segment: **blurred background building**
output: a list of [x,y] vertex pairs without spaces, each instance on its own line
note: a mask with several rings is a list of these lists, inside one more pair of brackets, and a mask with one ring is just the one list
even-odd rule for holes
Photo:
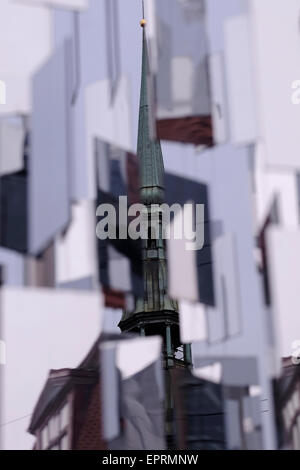
[[[300,411],[299,378],[300,349],[299,282],[300,276],[299,157],[300,0],[144,0],[148,57],[142,96],[148,106],[139,113],[142,60],[142,0],[2,0],[0,8],[0,256],[1,274],[0,309],[0,444],[2,449],[163,449],[171,445],[165,430],[167,388],[172,389],[172,447],[180,449],[300,449]],[[149,247],[148,262],[155,251],[161,256],[158,282],[147,305],[144,286],[145,247],[129,240],[98,240],[96,207],[107,202],[118,208],[119,196],[127,196],[129,205],[143,201],[143,157],[151,147],[149,171],[160,189],[161,172],[156,173],[160,139],[164,165],[164,199],[169,205],[189,203],[204,204],[204,244],[201,250],[187,252],[184,239]],[[167,382],[161,357],[168,338],[173,357],[184,351],[188,367],[173,369]],[[144,321],[144,312],[171,311],[175,320],[164,332]],[[157,292],[163,300],[157,309]]]

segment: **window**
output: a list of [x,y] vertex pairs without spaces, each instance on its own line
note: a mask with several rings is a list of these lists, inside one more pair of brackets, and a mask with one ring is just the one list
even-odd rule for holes
[[297,424],[296,422],[295,425],[294,424],[292,433],[293,443],[293,449],[296,450],[300,450],[300,437]]
[[42,449],[46,449],[47,448],[49,444],[48,429],[48,425],[46,425],[43,429],[41,433],[41,445]]
[[296,412],[300,411],[300,399],[299,401],[300,397],[298,391],[299,390],[296,390],[293,395],[292,401],[293,399],[293,405],[295,412]]
[[52,441],[56,438],[59,433],[59,415],[57,414],[50,419],[48,424],[49,430],[49,437],[50,441]]
[[300,450],[300,401],[299,392],[297,388],[289,400],[284,407],[283,410],[284,423],[286,432],[289,437],[290,443],[294,450]]
[[65,403],[63,407],[49,418],[46,424],[43,428],[40,435],[40,445],[43,450],[69,450],[69,441],[68,428],[70,420],[70,408],[68,403]]
[[69,446],[68,445],[68,435],[66,435],[68,434],[64,435],[60,442],[60,449],[63,450],[68,450]]
[[68,426],[69,422],[69,407],[68,403],[66,403],[61,410],[60,415],[60,424],[61,428],[65,428]]

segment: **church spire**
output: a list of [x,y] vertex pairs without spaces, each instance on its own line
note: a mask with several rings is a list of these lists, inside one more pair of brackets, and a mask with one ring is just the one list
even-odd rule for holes
[[[143,28],[143,48],[141,81],[137,153],[140,161],[140,187],[141,201],[147,208],[148,221],[155,217],[159,224],[158,236],[154,238],[149,237],[144,241],[142,258],[144,277],[144,298],[137,299],[134,312],[124,312],[119,326],[124,331],[135,330],[146,331],[147,334],[160,333],[165,337],[166,324],[173,325],[174,329],[178,330],[178,307],[176,302],[169,298],[167,291],[167,266],[165,241],[162,237],[162,221],[160,205],[164,203],[164,172],[163,159],[160,142],[151,138],[149,122],[148,87],[147,79],[149,74],[147,45],[145,32],[146,20],[142,20],[140,24]],[[176,342],[174,341],[173,350]]]
[[152,139],[150,134],[149,115],[148,80],[149,70],[147,44],[145,28],[146,24],[146,20],[142,20],[140,24],[143,28],[143,44],[142,65],[141,82],[140,101],[139,116],[138,139],[137,153],[140,160],[141,199],[143,203],[147,205],[152,204],[160,204],[164,202],[164,171],[163,160],[160,142]]
[[[162,228],[161,206],[164,202],[164,172],[163,159],[160,142],[152,139],[150,134],[147,80],[148,76],[148,56],[145,29],[146,21],[142,19],[141,24],[143,28],[143,51],[138,134],[138,148],[137,152],[140,160],[140,175],[141,201],[147,208],[147,215],[149,221],[154,215],[159,224],[158,236],[154,238],[148,234],[148,238],[144,241],[142,258],[144,278],[144,297],[136,300],[135,311],[124,311],[119,326],[122,331],[134,331],[144,335],[160,334],[164,340],[164,361],[167,369],[178,364],[182,367],[190,365],[190,349],[188,345],[180,346],[178,308],[177,302],[168,296],[167,266],[166,249]],[[177,358],[178,348],[182,348],[183,358]]]
[[143,264],[144,290],[144,297],[136,300],[135,311],[124,311],[119,326],[123,332],[139,332],[142,336],[159,335],[163,338],[163,348],[162,355],[164,368],[166,372],[166,397],[165,401],[166,415],[165,431],[168,444],[173,449],[173,403],[170,370],[176,367],[191,367],[191,354],[190,345],[182,345],[180,340],[178,307],[177,302],[168,297],[167,265],[165,241],[162,236],[162,227],[161,206],[164,202],[164,172],[163,159],[160,142],[155,140],[151,139],[149,121],[148,85],[147,81],[149,72],[147,46],[145,30],[146,20],[143,19],[140,24],[143,28],[143,51],[138,134],[138,147],[137,151],[140,162],[140,186],[141,202],[146,206],[148,221],[155,215],[159,223],[159,236],[153,239],[148,232],[148,239],[144,240],[142,260]]

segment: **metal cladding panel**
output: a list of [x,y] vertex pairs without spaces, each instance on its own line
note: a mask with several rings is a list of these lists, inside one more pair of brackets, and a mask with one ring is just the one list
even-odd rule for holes
[[251,27],[248,16],[242,15],[226,19],[224,26],[225,42],[225,60],[227,76],[227,83],[230,123],[230,131],[231,141],[236,144],[249,143],[255,141],[258,134],[257,129],[257,124],[256,99],[254,83],[254,73],[251,38]]
[[270,275],[271,303],[273,307],[275,315],[275,327],[278,344],[278,356],[277,354],[278,366],[281,357],[290,357],[295,351],[299,342],[300,319],[299,314],[299,290],[298,281],[300,273],[300,248],[299,246],[300,234],[299,230],[291,230],[273,226],[269,228],[267,235],[267,256]]
[[[102,360],[102,368],[105,379],[102,383],[102,402],[104,418],[104,436],[110,450],[136,450],[165,449],[164,422],[164,413],[163,409],[164,397],[164,381],[161,366],[161,352],[162,342],[160,337],[156,336],[144,338],[134,337],[128,337],[121,335],[120,340],[104,341],[100,344],[100,353]],[[120,421],[125,426],[120,426]]]
[[50,59],[37,73],[33,79],[33,104],[32,127],[32,150],[29,162],[29,252],[36,255],[47,246],[56,235],[67,226],[70,218],[69,173],[69,101],[70,97],[68,92],[69,76],[68,45],[66,41],[54,54]]
[[299,84],[293,89],[294,82],[299,80],[300,72],[299,41],[299,18],[300,0],[290,0],[287,7],[286,3],[281,0],[254,0],[250,2],[251,8],[255,45],[254,50],[257,86],[260,99],[259,103],[260,121],[260,133],[266,144],[266,152],[267,164],[272,167],[281,168],[300,169],[299,147],[300,141],[298,124],[300,116],[300,108],[298,103],[299,89]]
[[208,87],[208,79],[206,59],[207,49],[204,24],[205,12],[205,6],[203,1],[196,1],[167,0],[163,2],[156,1],[157,21],[158,63],[156,82],[157,86],[157,115],[159,119],[175,117],[206,115],[210,113],[210,105]]
[[30,112],[32,108],[31,83],[31,76],[47,57],[51,50],[51,13],[45,9],[37,8],[31,8],[22,2],[13,2],[10,0],[1,0],[0,29],[0,65],[1,75],[0,79],[5,83],[6,93],[6,100],[5,104],[0,104],[0,114],[6,114],[19,113],[25,114]]

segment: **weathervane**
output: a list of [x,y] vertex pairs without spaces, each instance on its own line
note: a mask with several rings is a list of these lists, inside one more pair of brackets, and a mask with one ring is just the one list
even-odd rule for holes
[[140,22],[140,26],[144,28],[146,26],[147,22],[145,18],[145,11],[144,4],[144,0],[142,0],[142,15],[143,17],[141,21]]

